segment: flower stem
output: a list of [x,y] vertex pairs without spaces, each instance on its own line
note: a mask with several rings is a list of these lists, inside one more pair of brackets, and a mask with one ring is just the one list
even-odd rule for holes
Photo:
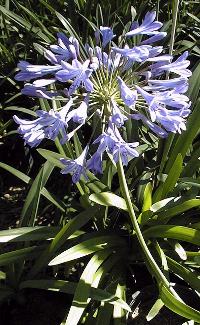
[[162,272],[154,259],[147,246],[139,226],[137,220],[133,207],[130,196],[128,188],[121,159],[121,156],[117,165],[118,174],[120,183],[121,190],[127,205],[127,207],[132,224],[139,242],[145,256],[149,264],[150,265],[154,275],[156,276],[157,280],[169,288],[171,286],[170,285],[167,279]]
[[163,285],[168,288],[175,298],[182,302],[184,301],[181,298],[173,288],[170,284],[170,283],[161,270],[159,266],[154,259],[152,255],[147,246],[141,231],[134,211],[129,192],[122,163],[121,158],[119,155],[119,161],[117,164],[117,168],[120,184],[121,190],[127,205],[127,207],[129,214],[134,230],[146,259],[146,260],[152,271],[152,273],[156,278],[160,288],[161,287],[164,286]]
[[171,55],[173,54],[173,50],[175,38],[175,34],[176,30],[177,19],[179,4],[179,0],[174,0],[174,6],[172,10],[172,27],[170,43],[169,54]]

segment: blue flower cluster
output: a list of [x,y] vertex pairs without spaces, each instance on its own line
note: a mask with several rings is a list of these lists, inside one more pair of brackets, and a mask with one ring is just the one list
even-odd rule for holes
[[[65,105],[56,111],[52,109],[48,112],[40,110],[36,111],[38,118],[31,121],[20,119],[14,115],[15,122],[19,124],[19,133],[23,135],[26,143],[33,147],[39,145],[44,138],[55,140],[58,136],[62,144],[69,141],[78,130],[87,122],[95,121],[96,128],[91,137],[92,144],[97,146],[95,153],[89,157],[90,142],[76,160],[62,159],[64,166],[62,173],[69,173],[73,175],[72,179],[75,183],[79,181],[81,176],[87,177],[87,170],[97,173],[102,173],[102,167],[103,155],[107,152],[117,164],[120,155],[123,165],[127,165],[129,160],[139,155],[136,149],[138,142],[128,143],[123,139],[120,132],[128,119],[140,120],[159,137],[166,137],[169,132],[178,133],[185,129],[186,118],[190,113],[190,103],[188,97],[184,94],[188,88],[188,79],[191,75],[191,71],[187,69],[190,63],[187,59],[188,53],[184,53],[174,61],[172,55],[162,54],[164,47],[151,45],[165,37],[167,33],[158,31],[162,26],[161,22],[155,20],[156,12],[148,12],[140,26],[136,21],[131,24],[130,31],[120,37],[120,48],[113,41],[116,37],[111,28],[101,26],[95,33],[96,44],[92,46],[86,44],[84,49],[80,48],[78,40],[73,37],[68,38],[64,33],[58,33],[58,45],[50,45],[50,49],[45,51],[45,57],[51,63],[47,65],[33,65],[25,61],[20,61],[18,67],[20,71],[16,76],[16,80],[30,82],[25,84],[22,93],[31,96],[48,99],[52,99],[64,101]],[[101,130],[97,138],[93,139],[96,129]],[[135,46],[129,46],[131,37],[134,42]]]

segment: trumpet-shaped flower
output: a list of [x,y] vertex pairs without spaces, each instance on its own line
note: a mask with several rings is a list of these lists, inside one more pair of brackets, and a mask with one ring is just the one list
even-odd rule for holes
[[54,112],[54,110],[51,110],[48,112],[41,110],[36,111],[38,118],[32,121],[20,119],[16,116],[14,116],[15,122],[21,126],[18,129],[19,133],[23,136],[27,144],[28,144],[32,147],[36,146],[45,138],[52,139],[50,140],[55,140],[58,135],[61,134],[61,142],[65,142],[67,137],[66,130],[68,125],[66,120],[66,116],[73,102],[72,98],[61,110],[60,112]]
[[83,102],[82,102],[78,108],[74,109],[70,112],[69,113],[66,120],[69,121],[72,119],[74,123],[84,124],[86,120],[87,116],[88,100],[88,95]]
[[123,123],[129,119],[120,111],[120,109],[114,100],[112,100],[111,103],[113,112],[112,115],[111,119],[112,123],[114,123],[117,127],[121,127],[121,126],[125,124]]
[[45,137],[44,129],[42,124],[40,124],[40,118],[37,119],[33,121],[30,121],[21,119],[14,115],[13,118],[16,123],[20,125],[18,129],[18,131],[23,137],[25,141],[25,144],[27,144],[31,146],[32,147],[38,146]]
[[88,151],[88,147],[87,145],[81,154],[77,159],[74,160],[70,159],[72,160],[61,158],[60,160],[63,164],[65,166],[61,171],[62,174],[66,174],[70,173],[72,175],[72,179],[73,183],[78,183],[82,175],[84,177],[87,179],[88,179],[86,172],[86,158]]
[[108,43],[116,36],[113,32],[113,31],[110,27],[106,27],[100,26],[100,29],[95,32],[95,36],[98,44],[100,40],[100,35],[102,35],[102,47],[105,48]]
[[79,44],[75,37],[70,37],[69,40],[64,33],[59,33],[57,34],[58,40],[58,45],[50,45],[51,53],[53,52],[54,56],[48,52],[46,54],[50,59],[50,61],[53,57],[53,61],[57,60],[57,63],[60,63],[62,61],[67,61],[70,59],[77,59],[77,58],[79,55]]
[[148,126],[155,134],[162,138],[166,138],[168,134],[166,131],[159,126],[152,122],[144,115],[140,113],[136,114],[131,114],[131,118],[137,120],[142,120],[142,122]]
[[139,46],[136,46],[132,48],[128,48],[128,47],[121,48],[113,47],[112,50],[133,61],[134,62],[142,62],[149,58],[151,46],[149,45],[143,45]]
[[25,84],[24,88],[21,91],[22,94],[34,97],[49,99],[51,99],[57,95],[57,92],[53,92],[49,91],[44,87],[37,87],[36,85],[32,84]]
[[121,97],[126,106],[130,106],[128,107],[134,106],[137,100],[137,91],[135,90],[131,90],[119,76],[118,79],[117,77],[118,81],[119,84]]
[[72,65],[68,63],[63,61],[61,62],[62,68],[62,69],[55,74],[56,77],[58,81],[65,82],[71,80],[69,79],[74,79],[73,83],[72,84],[69,89],[69,95],[72,95],[78,87],[82,84],[85,86],[87,91],[92,91],[93,89],[93,85],[89,78],[93,70],[88,68],[90,61],[86,60],[83,64],[79,62],[79,61],[75,59],[72,61]]
[[187,60],[186,59],[188,55],[188,52],[186,51],[176,60],[172,63],[169,63],[161,65],[156,68],[156,64],[154,67],[152,67],[154,70],[154,74],[157,72],[159,74],[166,71],[174,73],[184,78],[187,78],[191,76],[192,74],[190,70],[186,68],[189,66],[190,62]]
[[102,174],[103,170],[102,169],[102,153],[98,151],[96,152],[95,152],[91,158],[87,161],[87,169],[91,170],[94,174],[98,173]]
[[130,37],[139,34],[153,35],[157,33],[157,30],[161,28],[163,24],[161,22],[157,21],[155,21],[156,16],[156,12],[147,12],[141,25],[139,27],[139,24],[135,22],[132,24],[131,29],[127,34],[126,32],[126,37]]
[[151,44],[157,42],[165,37],[166,37],[167,33],[165,32],[154,32],[154,35],[147,39],[141,42],[142,45],[146,45]]
[[138,146],[139,144],[138,142],[130,143],[125,142],[121,136],[116,126],[111,122],[110,121],[107,131],[105,132],[98,138],[94,141],[94,144],[100,142],[100,144],[97,150],[97,152],[102,154],[106,151],[112,155],[115,162],[116,164],[119,160],[119,156],[121,156],[122,161],[123,165],[127,165],[129,160],[129,159],[140,156],[139,155],[138,153],[134,148]]

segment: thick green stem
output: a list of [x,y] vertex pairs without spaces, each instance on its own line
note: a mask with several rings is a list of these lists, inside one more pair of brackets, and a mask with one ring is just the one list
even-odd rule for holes
[[131,221],[137,237],[141,247],[157,279],[163,283],[166,287],[170,287],[170,285],[167,279],[162,272],[151,254],[147,246],[142,234],[139,226],[137,220],[133,207],[130,196],[127,183],[126,180],[122,163],[121,159],[120,157],[117,167],[120,183],[121,190],[127,205],[128,210]]
[[153,275],[155,275],[156,278],[158,282],[161,287],[163,285],[169,289],[170,291],[178,300],[182,301],[182,300],[170,284],[168,280],[162,272],[160,268],[154,259],[151,253],[148,248],[141,231],[139,226],[137,220],[133,207],[130,196],[128,186],[126,180],[124,171],[121,159],[121,157],[119,157],[119,162],[117,163],[117,167],[120,184],[121,190],[127,205],[127,207],[132,224],[137,237],[143,252],[150,267],[151,267]]

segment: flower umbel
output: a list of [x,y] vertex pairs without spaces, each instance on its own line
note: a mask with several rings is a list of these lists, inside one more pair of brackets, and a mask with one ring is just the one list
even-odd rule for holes
[[[62,108],[52,109],[48,112],[40,110],[36,112],[38,118],[32,121],[24,120],[14,117],[15,122],[20,125],[18,130],[23,136],[26,143],[33,147],[39,145],[44,138],[54,140],[58,137],[62,144],[70,140],[77,132],[81,132],[81,127],[86,123],[94,127],[90,139],[81,155],[75,160],[65,159],[61,160],[65,167],[61,172],[72,174],[73,183],[79,182],[81,175],[87,179],[86,171],[90,170],[95,173],[103,173],[103,159],[106,154],[111,155],[114,162],[118,162],[120,155],[123,165],[127,165],[130,159],[138,157],[137,147],[139,143],[131,139],[131,143],[126,142],[122,135],[128,123],[136,120],[142,123],[159,137],[167,137],[168,133],[181,133],[185,128],[186,119],[190,112],[190,103],[188,97],[184,95],[188,87],[188,79],[191,75],[186,52],[174,60],[173,57],[163,52],[163,47],[151,45],[166,36],[165,32],[158,31],[162,26],[161,22],[155,20],[156,12],[148,12],[141,24],[133,22],[130,29],[121,39],[119,47],[115,45],[117,37],[111,27],[100,26],[95,34],[96,44],[86,44],[84,54],[79,49],[79,41],[72,36],[68,38],[64,33],[58,33],[58,44],[52,45],[46,50],[45,55],[50,64],[44,65],[34,65],[22,60],[18,65],[20,71],[16,76],[16,80],[30,82],[22,89],[22,93],[31,96],[43,98],[50,100],[58,98],[66,103]],[[170,75],[168,79],[165,78],[166,74]],[[131,44],[134,37],[134,47]]]

